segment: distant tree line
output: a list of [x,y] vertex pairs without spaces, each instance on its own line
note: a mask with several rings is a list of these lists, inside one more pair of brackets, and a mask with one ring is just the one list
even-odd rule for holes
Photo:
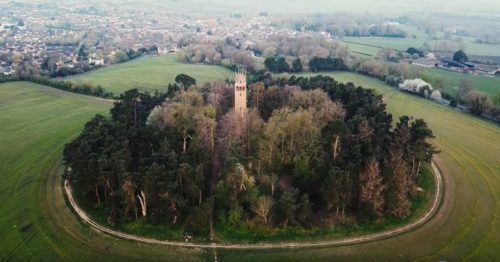
[[408,48],[406,52],[409,54],[414,55],[416,55],[421,58],[425,56],[424,52],[423,50],[412,47],[411,47],[409,48]]
[[339,71],[348,70],[347,66],[341,58],[337,58],[329,56],[325,58],[317,57],[312,58],[309,63],[309,67],[310,71],[314,72],[331,71]]
[[277,21],[274,23],[281,25],[286,26],[297,31],[304,32],[327,32],[340,38],[345,36],[358,37],[382,37],[403,38],[408,36],[407,32],[400,27],[396,25],[387,24],[376,22],[369,18],[359,17],[348,19],[331,16],[324,14],[315,14],[310,16],[297,18],[298,17],[285,18]]
[[158,54],[158,47],[156,46],[152,46],[148,48],[144,47],[143,47],[136,50],[132,49],[124,50],[126,51],[117,51],[114,55],[112,59],[112,63],[120,63],[135,59],[144,55],[154,54]]
[[243,45],[239,39],[235,39],[228,37],[222,41],[217,41],[208,43],[204,42],[197,42],[192,39],[181,40],[180,46],[183,47],[177,54],[177,58],[179,62],[192,63],[202,63],[222,66],[234,71],[239,67],[243,66],[250,71],[254,70],[255,64],[254,58],[252,56],[249,48]]
[[0,83],[20,81],[26,81],[34,83],[51,87],[65,91],[81,94],[88,95],[105,98],[114,98],[113,93],[105,91],[100,85],[86,84],[79,84],[68,81],[60,80],[54,80],[50,78],[42,76],[10,76],[6,77],[0,76]]
[[[433,92],[437,90],[442,98],[450,102],[450,106],[455,107],[460,105],[466,108],[472,113],[479,116],[485,116],[495,121],[500,120],[500,103],[496,104],[487,94],[479,91],[475,88],[474,82],[469,79],[463,79],[459,84],[457,93],[453,93],[449,91],[449,82],[443,77],[437,76],[420,69],[409,70],[408,66],[404,64],[393,65],[384,63],[373,59],[367,59],[355,63],[351,70],[358,73],[379,79],[394,87],[399,87],[405,80],[414,79],[421,79],[428,83],[432,88],[431,92],[426,95],[422,92],[413,93],[428,98]],[[463,56],[459,54],[457,59],[463,59]],[[407,90],[403,88],[402,90]]]
[[[302,62],[300,58],[296,58],[292,61],[292,65],[289,64],[284,57],[270,57],[265,59],[264,66],[265,64],[266,69],[273,73],[279,73],[288,72],[295,73],[303,71],[303,67]],[[349,69],[342,59],[329,56],[325,58],[319,57],[313,57],[309,62],[309,70],[313,72],[343,71]]]
[[209,231],[211,219],[216,225],[244,229],[274,228],[292,226],[311,228],[319,226],[323,220],[345,221],[349,218],[372,221],[385,217],[407,217],[410,213],[413,197],[418,193],[415,185],[424,164],[429,162],[436,151],[427,140],[434,136],[423,120],[402,117],[393,129],[391,115],[386,112],[382,97],[367,89],[337,82],[329,77],[318,76],[313,78],[267,79],[267,84],[258,81],[252,85],[249,101],[251,107],[244,118],[232,110],[233,90],[222,83],[180,90],[176,93],[151,95],[132,90],[123,93],[111,111],[111,119],[98,115],[88,122],[79,137],[64,147],[65,175],[71,182],[78,197],[104,211],[109,224],[126,223],[143,217],[149,223],[181,226],[183,230],[204,235]]
[[301,72],[303,71],[303,67],[302,62],[300,58],[295,58],[293,61],[291,67],[288,63],[284,57],[280,57],[276,58],[274,57],[270,57],[265,59],[264,64],[266,68],[267,69],[271,72],[275,73],[292,72]]

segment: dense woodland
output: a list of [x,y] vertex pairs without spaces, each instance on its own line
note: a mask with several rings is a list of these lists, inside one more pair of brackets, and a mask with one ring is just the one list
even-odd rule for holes
[[370,90],[336,82],[332,78],[319,76],[312,78],[269,79],[252,84],[249,93],[249,109],[245,118],[232,110],[233,88],[224,83],[217,83],[199,87],[194,86],[164,95],[150,95],[131,90],[122,95],[111,111],[111,119],[98,115],[88,122],[79,137],[64,148],[65,176],[70,180],[79,199],[105,211],[109,224],[125,223],[143,217],[152,224],[166,224],[180,226],[186,231],[204,234],[211,228],[229,225],[235,228],[285,228],[292,225],[311,228],[352,221],[377,221],[383,217],[403,218],[409,215],[413,197],[417,190],[415,183],[424,162],[429,162],[436,151],[427,140],[434,136],[423,120],[401,117],[394,126],[392,116],[387,113],[381,96]]

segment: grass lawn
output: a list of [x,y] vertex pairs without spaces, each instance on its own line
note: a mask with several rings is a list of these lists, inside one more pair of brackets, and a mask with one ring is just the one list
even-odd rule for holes
[[446,79],[448,87],[448,91],[453,94],[457,93],[459,84],[462,79],[470,79],[474,84],[476,89],[485,93],[491,96],[495,96],[496,94],[500,93],[500,77],[477,75],[465,74],[453,72],[435,68],[422,68],[417,66],[413,66],[410,68],[415,68],[422,69],[426,75],[440,77]]
[[118,94],[130,89],[135,88],[152,91],[165,89],[169,83],[174,83],[177,75],[181,73],[186,73],[196,79],[198,84],[217,80],[234,79],[234,73],[227,69],[218,66],[204,65],[183,64],[177,62],[175,56],[146,56],[127,62],[110,66],[86,73],[61,79],[68,80],[77,83],[90,83],[96,85],[100,85],[108,91]]
[[113,103],[99,99],[65,92],[42,86],[24,82],[0,84],[0,176],[2,180],[0,189],[0,261],[125,261],[140,260],[146,257],[150,260],[199,260],[204,253],[199,251],[142,245],[124,241],[98,234],[79,222],[64,201],[61,184],[61,158],[63,145],[73,139],[82,129],[84,124],[96,113],[106,114]]

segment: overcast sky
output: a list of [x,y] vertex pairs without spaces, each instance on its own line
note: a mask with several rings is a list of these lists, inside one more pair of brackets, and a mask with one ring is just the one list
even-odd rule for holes
[[[121,4],[128,3],[158,5],[168,6],[174,8],[180,8],[197,12],[225,12],[252,13],[264,11],[273,14],[296,13],[314,13],[321,12],[325,13],[344,12],[383,14],[398,14],[412,12],[454,12],[468,14],[487,13],[500,17],[500,0],[139,0],[89,0],[84,2],[91,4],[106,1],[110,1]],[[15,0],[18,2],[59,2],[59,0]],[[9,1],[11,0],[0,0],[0,3]],[[82,0],[65,0],[68,1],[75,1],[82,2]]]
[[308,0],[227,0],[162,0],[163,3],[183,6],[195,9],[203,9],[207,11],[221,11],[248,12],[265,11],[273,13],[334,12],[353,12],[362,13],[366,12],[375,13],[392,13],[416,11],[431,11],[435,12],[456,11],[461,11],[466,13],[481,12],[496,13],[500,16],[500,0],[399,0]]

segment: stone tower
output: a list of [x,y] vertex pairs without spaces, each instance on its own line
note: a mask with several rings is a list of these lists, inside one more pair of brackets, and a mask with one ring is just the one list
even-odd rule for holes
[[235,112],[239,113],[240,115],[245,116],[245,115],[247,111],[247,92],[246,71],[243,69],[239,69],[235,77],[234,99],[234,106]]

